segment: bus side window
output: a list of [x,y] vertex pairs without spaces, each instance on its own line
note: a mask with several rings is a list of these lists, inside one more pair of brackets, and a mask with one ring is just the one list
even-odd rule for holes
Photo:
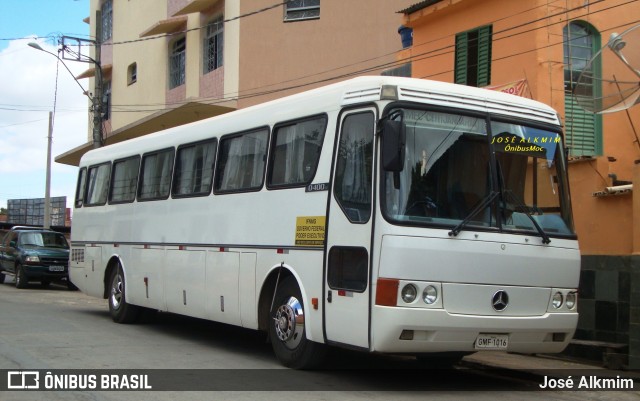
[[170,192],[174,158],[174,149],[172,148],[143,155],[141,172],[140,177],[140,181],[138,187],[138,200],[152,200],[167,199]]
[[201,196],[205,196],[210,194],[211,190],[216,149],[216,140],[187,145],[179,147],[176,158],[176,162],[172,192],[172,197]]
[[342,125],[342,130],[337,155],[334,190],[334,195],[349,220],[354,223],[366,223],[369,219],[371,214],[372,168],[374,121],[373,113],[367,112],[349,115],[345,118]]
[[82,167],[79,171],[78,179],[77,184],[75,196],[75,207],[78,208],[82,207],[84,202],[85,187],[86,181],[86,168]]
[[321,151],[327,122],[327,117],[323,115],[299,121],[292,124],[283,125],[275,127],[271,148],[271,160],[269,176],[267,183],[268,188],[281,187],[294,187],[305,186],[311,182],[316,172]]
[[135,156],[130,158],[114,162],[113,168],[111,188],[109,199],[109,203],[120,203],[133,202],[135,198],[140,162],[140,156]]
[[261,189],[263,183],[269,130],[265,129],[239,134],[234,134],[223,137],[220,141],[220,151],[219,160],[216,168],[215,189],[216,193],[229,192],[252,191]]
[[85,206],[97,206],[106,204],[109,188],[110,172],[111,168],[110,163],[104,163],[104,164],[93,166],[88,169],[88,176],[85,200]]
[[331,289],[341,289],[358,292],[366,291],[368,279],[368,253],[365,248],[355,247],[347,247],[335,246],[330,249],[327,274],[328,283]]

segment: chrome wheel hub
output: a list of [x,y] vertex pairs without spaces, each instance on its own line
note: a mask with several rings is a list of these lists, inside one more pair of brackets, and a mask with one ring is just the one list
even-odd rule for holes
[[121,274],[118,272],[115,276],[112,283],[111,288],[111,293],[110,300],[111,304],[114,309],[118,309],[121,305],[123,292],[123,280]]
[[287,302],[279,307],[274,318],[275,329],[278,339],[283,342],[286,347],[290,349],[294,349],[298,346],[302,339],[304,328],[304,312],[301,303],[294,297],[290,297]]

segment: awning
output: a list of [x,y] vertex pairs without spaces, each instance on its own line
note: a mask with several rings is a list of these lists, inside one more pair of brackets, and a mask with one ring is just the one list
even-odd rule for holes
[[[236,101],[231,101],[214,105],[196,102],[189,102],[179,107],[171,109],[167,109],[153,114],[134,123],[112,132],[104,141],[105,146],[152,133],[219,115],[235,110],[238,107]],[[74,166],[78,166],[81,158],[84,154],[93,149],[93,143],[89,142],[84,144],[55,157],[55,162]]]
[[144,37],[157,35],[170,33],[175,32],[181,28],[186,26],[187,16],[179,16],[159,21],[146,30],[139,35],[141,38]]
[[[95,76],[95,70],[96,70],[95,66],[86,70],[80,74],[75,77],[77,79],[90,78]],[[103,74],[103,78],[111,75],[111,73],[113,66],[112,64],[107,64],[101,66]]]
[[173,14],[175,16],[184,15],[197,12],[200,12],[212,6],[220,0],[191,0],[182,8]]

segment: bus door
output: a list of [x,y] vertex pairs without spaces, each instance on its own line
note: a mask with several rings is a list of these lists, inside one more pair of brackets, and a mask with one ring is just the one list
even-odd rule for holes
[[325,270],[324,319],[325,336],[327,341],[361,347],[369,349],[370,277],[371,242],[372,234],[373,164],[376,111],[373,107],[345,112],[341,115],[338,140],[334,162],[333,184],[330,199],[326,239],[327,249]]

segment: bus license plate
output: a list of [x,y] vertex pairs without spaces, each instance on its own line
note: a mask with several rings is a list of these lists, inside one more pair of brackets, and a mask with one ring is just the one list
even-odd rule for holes
[[479,334],[475,342],[475,349],[481,349],[485,350],[489,349],[498,350],[503,350],[508,348],[508,335],[504,334]]
[[55,272],[64,271],[64,266],[49,266],[49,271]]

